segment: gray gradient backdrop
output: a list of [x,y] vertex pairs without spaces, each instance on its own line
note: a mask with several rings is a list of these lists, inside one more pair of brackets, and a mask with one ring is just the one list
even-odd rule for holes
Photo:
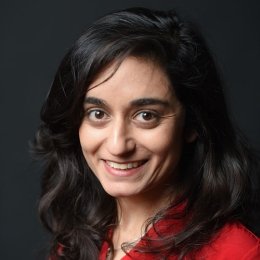
[[37,202],[39,195],[40,170],[38,165],[32,162],[28,153],[28,142],[33,136],[39,122],[39,110],[50,85],[60,60],[71,45],[90,23],[102,15],[113,10],[134,6],[142,6],[163,9],[177,8],[183,15],[198,23],[216,57],[217,61],[226,81],[229,104],[232,116],[239,126],[245,133],[256,148],[260,149],[260,124],[259,120],[260,108],[260,25],[260,2],[256,0],[212,0],[133,1],[119,0],[102,1],[74,0],[46,0],[40,1],[34,0],[14,1],[0,1],[0,74],[0,119],[1,168],[0,179],[0,259],[6,260],[25,259],[42,259],[41,252],[47,244],[47,235],[40,226],[37,214]]

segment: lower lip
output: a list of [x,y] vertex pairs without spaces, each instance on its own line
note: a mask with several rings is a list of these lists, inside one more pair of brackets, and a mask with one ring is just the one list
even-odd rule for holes
[[120,169],[116,169],[110,166],[105,162],[107,161],[104,161],[104,166],[107,172],[112,175],[118,177],[127,177],[132,176],[138,174],[143,167],[145,163],[141,165],[138,167],[124,170]]

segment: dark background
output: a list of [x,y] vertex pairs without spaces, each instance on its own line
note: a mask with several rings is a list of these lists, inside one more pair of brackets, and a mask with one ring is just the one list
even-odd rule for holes
[[243,1],[237,0],[186,0],[130,1],[122,0],[98,1],[76,0],[14,1],[0,1],[0,91],[0,158],[1,162],[0,185],[0,259],[6,260],[25,259],[41,259],[40,254],[47,244],[47,235],[40,225],[37,214],[37,202],[40,190],[40,179],[41,171],[38,164],[33,163],[28,152],[28,143],[33,136],[39,122],[39,113],[42,102],[51,84],[55,72],[62,57],[71,45],[89,24],[105,13],[115,10],[133,6],[141,6],[159,9],[167,9],[176,8],[186,17],[197,22],[206,38],[216,58],[227,85],[227,94],[232,117],[237,124],[245,133],[255,148],[260,149],[260,123],[259,119],[260,109],[260,18],[260,0],[254,0]]

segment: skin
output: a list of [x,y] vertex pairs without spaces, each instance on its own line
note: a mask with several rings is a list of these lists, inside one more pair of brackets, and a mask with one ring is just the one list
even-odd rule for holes
[[[89,87],[85,98],[84,107],[85,115],[79,130],[79,139],[85,159],[107,193],[116,198],[118,203],[119,224],[114,232],[113,241],[116,247],[124,242],[140,236],[142,226],[146,219],[151,216],[168,203],[170,199],[167,193],[167,188],[178,173],[178,164],[181,156],[184,139],[184,131],[185,111],[174,93],[167,75],[155,62],[135,57],[128,57],[121,64],[113,76],[109,78],[116,66],[112,64],[102,71]],[[116,255],[114,259],[120,258],[122,252]]]

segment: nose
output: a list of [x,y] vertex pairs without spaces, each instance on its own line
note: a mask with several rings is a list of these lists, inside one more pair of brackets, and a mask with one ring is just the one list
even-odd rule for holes
[[110,154],[114,156],[122,156],[130,154],[135,150],[136,144],[135,140],[133,137],[131,127],[125,120],[121,119],[116,119],[113,124],[110,125],[110,130],[108,133],[107,144],[107,149]]

